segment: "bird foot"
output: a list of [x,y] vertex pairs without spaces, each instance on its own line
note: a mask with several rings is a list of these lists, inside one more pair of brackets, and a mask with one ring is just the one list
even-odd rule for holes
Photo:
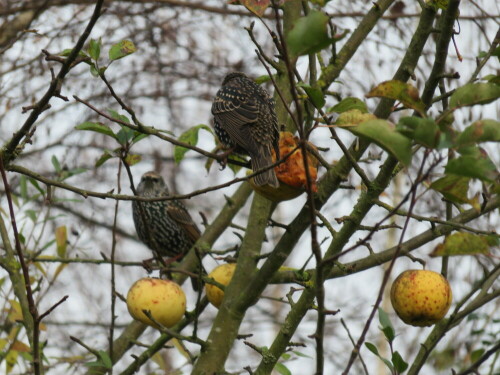
[[155,258],[150,258],[142,261],[142,265],[144,269],[145,269],[148,274],[150,274],[153,272],[154,268],[154,264]]
[[218,154],[217,155],[217,159],[216,159],[219,163],[221,167],[220,170],[224,170],[228,163],[228,159],[229,155],[233,153],[235,149],[235,147],[231,147],[222,153]]

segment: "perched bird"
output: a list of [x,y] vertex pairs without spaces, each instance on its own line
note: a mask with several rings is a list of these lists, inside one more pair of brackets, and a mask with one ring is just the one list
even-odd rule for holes
[[[279,128],[273,99],[269,95],[266,90],[258,85],[244,74],[239,72],[234,72],[226,75],[221,86],[214,99],[211,110],[214,117],[214,126],[215,132],[221,143],[226,147],[231,148],[234,152],[248,154],[251,158],[251,164],[254,172],[260,169],[270,166],[273,162],[271,150],[275,150],[276,158],[279,159]],[[278,188],[279,183],[273,168],[271,168],[254,177],[255,183],[260,186],[267,184]]]
[[[162,256],[174,257],[175,260],[180,260],[192,246],[196,241],[200,237],[201,233],[183,204],[177,200],[159,201],[148,202],[132,201],[133,218],[137,234],[140,240],[148,246],[153,251]],[[144,173],[136,190],[138,195],[151,198],[156,197],[168,197],[170,193],[163,178],[154,171]]]

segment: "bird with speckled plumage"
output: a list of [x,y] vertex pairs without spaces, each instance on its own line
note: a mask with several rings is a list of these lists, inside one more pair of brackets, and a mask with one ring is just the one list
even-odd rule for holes
[[[191,216],[183,204],[177,200],[167,200],[163,201],[153,201],[149,202],[133,201],[132,204],[133,218],[137,234],[140,240],[148,246],[153,251],[162,256],[174,257],[178,260],[182,258],[185,254],[193,245],[200,236],[201,232],[193,221]],[[141,180],[136,189],[137,195],[150,198],[161,197],[168,197],[170,193],[163,178],[157,172],[147,172],[142,176]]]
[[[279,128],[274,101],[265,90],[244,74],[239,72],[234,72],[227,75],[224,79],[221,87],[214,98],[211,111],[214,117],[214,129],[218,138],[223,145],[237,153],[248,154],[251,159],[251,165],[254,172],[270,166],[273,162],[271,149],[275,151],[276,158],[279,159]],[[275,187],[280,187],[273,167],[253,177],[255,182],[259,186],[268,184]]]

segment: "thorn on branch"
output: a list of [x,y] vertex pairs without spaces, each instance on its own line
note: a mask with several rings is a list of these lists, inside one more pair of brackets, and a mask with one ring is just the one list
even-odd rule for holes
[[288,347],[292,348],[293,347],[306,347],[308,346],[304,343],[300,342],[289,342],[288,345]]
[[414,262],[420,263],[423,267],[425,270],[426,265],[426,261],[417,257],[416,257],[409,253],[407,253],[406,256],[411,260]]
[[38,321],[39,322],[47,316],[56,308],[61,304],[67,300],[69,296],[67,295],[65,296],[50,308],[44,313],[39,316]]
[[253,337],[253,334],[240,334],[241,335],[237,335],[236,339],[237,337],[238,340],[245,339],[252,337]]
[[270,218],[268,221],[268,226],[272,227],[276,227],[281,228],[286,230],[284,231],[289,231],[289,226],[284,224],[282,224]]
[[[39,106],[35,104],[36,105],[33,105],[22,107],[22,112],[23,114],[29,111],[37,108]],[[40,113],[49,109],[51,106],[50,104],[46,104],[40,111]]]
[[243,343],[251,348],[263,356],[264,356],[263,350],[255,345],[245,340],[244,342],[243,340]]

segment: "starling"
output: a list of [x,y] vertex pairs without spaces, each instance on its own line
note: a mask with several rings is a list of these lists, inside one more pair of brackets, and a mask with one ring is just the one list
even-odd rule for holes
[[[214,117],[214,126],[215,132],[221,143],[235,152],[250,155],[252,168],[254,172],[269,166],[273,163],[271,148],[275,151],[276,158],[279,159],[279,128],[273,99],[269,95],[266,90],[258,85],[244,74],[239,72],[234,72],[227,75],[222,82],[222,86],[214,99],[211,110]],[[277,188],[280,184],[272,167],[254,177],[255,183],[260,186],[268,184]]]
[[[179,201],[175,200],[146,202],[134,201],[132,203],[133,218],[137,234],[140,240],[148,246],[153,251],[162,256],[174,257],[176,260],[180,260],[199,238],[201,233],[183,204]],[[144,174],[136,190],[138,195],[149,198],[158,197],[168,197],[170,194],[165,182],[161,176],[155,172],[151,171]]]

